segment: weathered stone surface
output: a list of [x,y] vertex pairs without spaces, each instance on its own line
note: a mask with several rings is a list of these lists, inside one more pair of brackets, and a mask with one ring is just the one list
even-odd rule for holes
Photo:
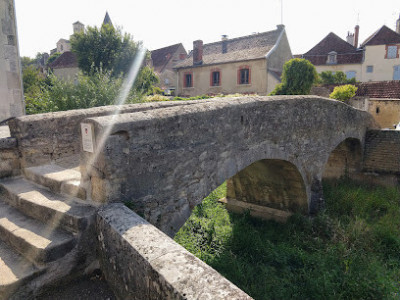
[[195,257],[171,239],[122,204],[115,203],[107,206],[100,210],[97,219],[99,245],[100,247],[101,265],[107,280],[110,285],[121,299],[135,299],[139,300],[146,299],[207,299],[211,300],[226,299],[252,299],[213,269]]
[[21,159],[22,168],[47,164],[68,158],[80,153],[81,149],[81,142],[80,123],[87,118],[97,116],[112,115],[116,113],[128,113],[140,111],[150,111],[156,109],[181,105],[186,105],[190,106],[194,102],[177,103],[179,102],[164,102],[161,103],[133,104],[120,106],[109,106],[86,109],[68,111],[24,116],[9,121],[11,136],[17,139],[22,158]]
[[[272,160],[288,162],[299,175],[288,187],[287,195],[296,195],[295,188],[304,186],[307,212],[312,213],[323,207],[323,200],[321,180],[323,171],[330,155],[340,143],[349,138],[356,139],[363,145],[365,134],[368,128],[375,128],[376,124],[367,112],[360,111],[338,101],[310,96],[282,96],[272,97],[215,98],[206,102],[196,102],[192,105],[167,107],[159,109],[122,114],[115,118],[105,116],[84,120],[94,125],[96,143],[101,140],[102,134],[108,131],[108,126],[114,125],[110,135],[103,145],[97,145],[99,155],[93,164],[93,154],[83,152],[83,160],[91,163],[87,178],[92,182],[92,189],[98,192],[91,197],[99,202],[112,201],[129,201],[137,212],[144,215],[148,221],[170,235],[174,234],[186,220],[194,206],[200,203],[204,197],[225,181],[253,163],[262,160]],[[300,200],[300,206],[304,207],[304,200]]]
[[15,138],[7,137],[3,137],[5,138],[0,138],[0,178],[14,176],[20,174],[20,168],[19,153],[17,147],[17,142]]

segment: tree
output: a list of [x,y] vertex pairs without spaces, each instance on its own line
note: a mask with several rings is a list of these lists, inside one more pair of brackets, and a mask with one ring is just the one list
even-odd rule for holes
[[331,93],[329,97],[337,100],[344,101],[344,102],[347,101],[353,97],[354,97],[358,88],[356,86],[349,84],[346,85],[338,86],[334,88],[333,92]]
[[347,79],[347,78],[344,72],[340,71],[335,72],[329,71],[324,71],[319,74],[319,83],[324,84],[347,84],[354,83],[356,82],[355,78]]
[[269,95],[305,95],[310,93],[312,85],[317,79],[317,73],[315,67],[308,60],[295,58],[297,59],[292,59],[285,63],[283,67],[283,71],[281,79],[281,84],[277,85],[275,89]]
[[71,48],[74,53],[76,53],[79,67],[84,73],[88,74],[94,70],[98,70],[101,68],[105,71],[111,71],[114,76],[127,73],[136,54],[141,43],[134,42],[131,35],[126,33],[122,34],[121,29],[116,29],[112,26],[108,24],[103,24],[100,29],[96,27],[88,27],[86,31],[84,32],[75,33],[71,38]]

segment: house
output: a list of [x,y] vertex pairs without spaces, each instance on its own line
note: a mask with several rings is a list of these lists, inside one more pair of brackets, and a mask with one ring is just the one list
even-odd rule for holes
[[[74,80],[79,72],[79,69],[76,55],[71,51],[70,41],[65,39],[60,39],[57,43],[57,47],[49,52],[52,54],[56,52],[61,53],[61,55],[57,59],[47,66],[53,71],[53,72],[56,77],[62,80]],[[73,24],[73,34],[83,32],[85,31],[85,25],[78,21]],[[113,26],[110,18],[108,13],[106,11],[105,19],[104,17],[103,25],[106,24]]]
[[48,66],[53,72],[56,77],[62,80],[67,81],[74,80],[79,71],[79,69],[76,55],[72,52],[71,51],[67,51],[63,53],[60,56]]
[[400,60],[399,56],[400,48],[400,27],[399,29],[400,17],[397,21],[397,33],[386,26],[383,26],[366,40],[361,46],[364,50],[365,54],[364,55],[362,81],[377,81],[400,80]]
[[343,71],[349,79],[355,77],[357,81],[365,82],[374,81],[400,80],[400,60],[399,56],[400,50],[400,16],[396,23],[396,32],[386,26],[383,26],[369,37],[358,47],[359,25],[355,26],[355,34],[348,33],[346,42],[333,33],[329,33],[324,39],[306,53],[301,56],[312,62],[316,67],[318,73],[325,71]]
[[[315,46],[303,55],[302,58],[309,60],[316,68],[317,72],[320,73],[326,71],[336,72],[341,71],[345,73],[349,79],[355,77],[357,81],[361,81],[362,77],[361,78],[362,71],[363,53],[362,49],[358,49],[353,45],[345,41],[335,34],[331,32]],[[358,38],[358,27],[356,27],[356,45]]]
[[151,63],[157,76],[159,77],[160,81],[158,85],[164,92],[164,93],[168,95],[175,92],[176,86],[176,73],[173,67],[175,64],[181,60],[183,60],[187,57],[187,53],[185,49],[181,43],[173,45],[151,51]]
[[175,66],[177,73],[177,94],[183,96],[193,96],[203,94],[255,93],[265,95],[271,92],[280,81],[280,77],[284,63],[293,57],[286,34],[284,25],[278,25],[276,30],[232,39],[228,39],[224,34],[221,41],[203,45],[203,41],[199,40],[193,42],[193,49],[185,60],[178,62]]

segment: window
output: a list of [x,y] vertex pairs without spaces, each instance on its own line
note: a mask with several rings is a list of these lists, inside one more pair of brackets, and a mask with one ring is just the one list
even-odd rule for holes
[[346,74],[347,79],[351,79],[356,77],[356,71],[347,71]]
[[211,86],[220,86],[220,71],[213,71],[211,74]]
[[337,52],[333,51],[328,53],[327,64],[337,64]]
[[394,59],[399,57],[398,52],[398,46],[396,45],[387,45],[386,48],[386,53],[385,58],[390,59]]
[[369,73],[373,73],[373,66],[367,66],[366,68],[366,72]]
[[185,73],[184,78],[184,87],[193,87],[193,78],[192,73]]
[[238,84],[250,84],[250,69],[247,67],[242,67],[244,68],[240,68],[238,74]]

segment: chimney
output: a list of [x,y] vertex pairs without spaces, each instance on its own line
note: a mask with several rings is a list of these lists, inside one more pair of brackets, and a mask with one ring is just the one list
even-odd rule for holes
[[354,45],[354,34],[349,32],[348,31],[348,36],[347,34],[346,40],[349,44]]
[[358,44],[359,32],[359,25],[357,25],[355,26],[354,41],[354,47],[357,48],[358,48]]
[[222,53],[227,53],[228,36],[226,35],[222,35],[222,39],[221,37],[222,43]]
[[196,65],[201,65],[203,62],[203,41],[201,40],[197,40],[193,42],[193,64]]
[[396,31],[399,35],[400,33],[400,16],[399,14],[399,18],[396,22]]

